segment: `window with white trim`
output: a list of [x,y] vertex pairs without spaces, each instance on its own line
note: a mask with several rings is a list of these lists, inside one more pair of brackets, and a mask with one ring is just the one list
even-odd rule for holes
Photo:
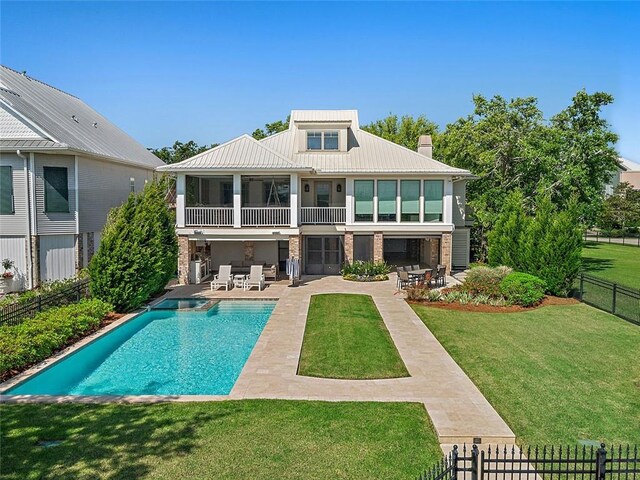
[[339,150],[339,131],[307,131],[307,150],[312,151],[318,150],[333,151]]

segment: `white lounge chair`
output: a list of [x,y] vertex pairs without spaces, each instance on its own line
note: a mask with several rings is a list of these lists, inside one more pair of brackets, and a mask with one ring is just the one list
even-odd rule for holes
[[211,283],[211,290],[224,286],[227,292],[233,284],[233,278],[231,274],[231,265],[220,265],[219,268],[218,274],[214,275],[213,280]]
[[257,286],[260,292],[264,288],[265,282],[265,277],[263,273],[263,265],[251,265],[250,273],[244,283],[244,290],[247,290],[255,286]]

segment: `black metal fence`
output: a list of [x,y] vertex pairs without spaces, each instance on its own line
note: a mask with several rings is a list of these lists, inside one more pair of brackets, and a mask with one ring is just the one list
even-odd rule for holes
[[22,322],[24,319],[33,317],[37,313],[52,307],[60,306],[80,301],[81,299],[89,297],[89,279],[81,279],[61,289],[46,293],[40,294],[31,299],[21,302],[20,301],[0,307],[0,325],[16,325]]
[[559,480],[640,480],[640,459],[638,455],[638,446],[622,446],[606,448],[604,443],[599,448],[583,446],[565,447],[529,447],[521,450],[516,446],[481,450],[474,444],[469,452],[464,445],[461,453],[457,446],[436,465],[419,476],[419,480],[538,480],[547,479],[551,480],[555,477]]
[[633,323],[640,324],[640,290],[628,287],[586,274],[581,274],[577,281],[576,287],[574,290],[574,296],[583,302],[618,316]]
[[597,230],[595,231],[586,230],[584,234],[584,241],[591,241],[600,243],[617,244],[640,247],[640,235],[624,232],[621,234],[613,237],[609,232],[605,232]]

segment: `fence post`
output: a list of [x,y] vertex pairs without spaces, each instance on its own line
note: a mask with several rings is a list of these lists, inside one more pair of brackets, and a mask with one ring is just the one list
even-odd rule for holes
[[605,444],[601,442],[601,445],[596,452],[596,480],[604,480],[606,472],[606,458],[607,454]]
[[451,453],[451,459],[452,471],[451,480],[457,480],[458,466],[458,445],[454,445],[453,447],[453,451]]
[[581,302],[583,300],[584,282],[584,275],[582,272],[580,275],[580,291],[579,293],[580,297],[579,298]]
[[616,308],[617,287],[617,284],[615,283],[613,283],[613,289],[612,308],[612,314],[615,314]]
[[473,444],[472,448],[471,457],[471,480],[478,480],[479,476],[479,451],[477,445]]

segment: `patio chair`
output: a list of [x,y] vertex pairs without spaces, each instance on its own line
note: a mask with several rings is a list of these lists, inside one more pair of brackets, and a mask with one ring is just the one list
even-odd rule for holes
[[398,289],[403,289],[413,285],[413,283],[408,274],[406,271],[400,271],[398,274]]
[[211,283],[211,290],[224,286],[227,292],[233,284],[233,280],[231,272],[231,265],[220,265],[219,268],[218,274],[215,274]]
[[433,275],[432,270],[429,270],[429,269],[425,272],[424,277],[424,283],[427,287],[431,287],[431,283]]
[[278,272],[277,266],[276,264],[272,264],[272,265],[266,268],[265,268],[264,272],[265,280],[268,279],[275,281],[277,280]]
[[411,266],[411,270],[418,270],[420,269],[420,265],[418,264],[413,265]]
[[446,284],[446,267],[443,265],[438,265],[436,277],[436,285],[443,286],[447,285]]
[[252,265],[250,269],[249,275],[244,283],[244,290],[248,290],[255,286],[257,286],[260,292],[264,288],[265,282],[265,277],[263,273],[263,265]]

